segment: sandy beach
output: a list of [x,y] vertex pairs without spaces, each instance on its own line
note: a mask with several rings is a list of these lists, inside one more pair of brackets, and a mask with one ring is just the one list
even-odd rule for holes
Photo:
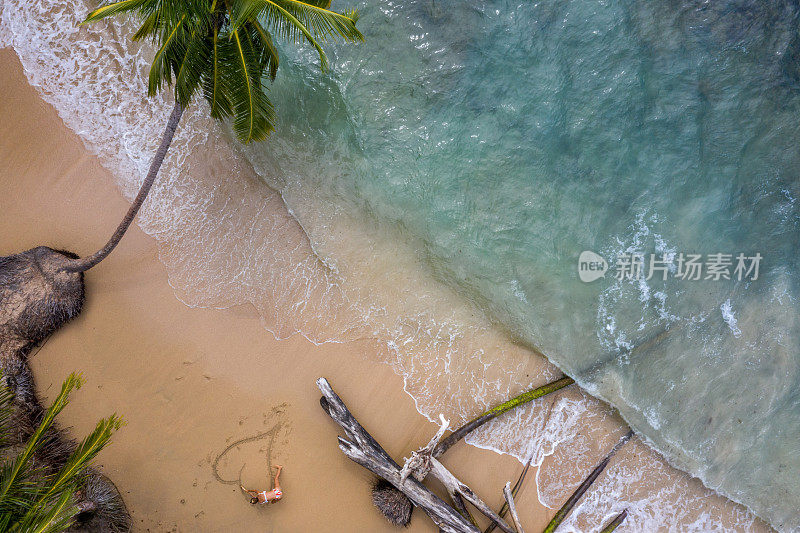
[[[131,510],[136,531],[393,531],[372,506],[369,497],[370,475],[341,454],[336,445],[337,426],[319,409],[315,379],[325,375],[363,423],[397,460],[425,443],[437,428],[416,412],[413,400],[404,392],[402,379],[388,366],[368,356],[373,348],[368,342],[315,345],[298,335],[279,342],[262,327],[258,313],[248,305],[222,310],[188,308],[175,298],[153,239],[134,227],[111,257],[87,276],[87,301],[82,314],[46,342],[30,361],[42,396],[50,398],[69,371],[82,371],[87,384],[75,394],[60,421],[78,437],[88,432],[98,418],[117,412],[127,421],[100,458],[102,469],[118,486]],[[0,50],[0,85],[5,96],[1,104],[0,160],[3,167],[0,227],[1,256],[44,244],[85,254],[106,240],[127,205],[107,172],[27,82],[13,50]],[[444,460],[493,506],[500,506],[502,485],[518,476],[522,466],[515,459],[460,444]],[[245,485],[267,489],[267,455],[273,464],[284,464],[282,482],[286,496],[279,505],[252,508],[234,483],[240,475]],[[541,529],[553,512],[539,505],[534,482],[530,481],[517,498],[523,523],[533,530]],[[408,531],[432,531],[431,524],[422,513],[416,513]],[[251,438],[223,453],[230,445]]]

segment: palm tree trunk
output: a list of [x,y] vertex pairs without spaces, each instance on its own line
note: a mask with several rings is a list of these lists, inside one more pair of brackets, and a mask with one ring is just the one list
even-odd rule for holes
[[560,379],[524,393],[512,399],[505,402],[468,422],[445,438],[438,443],[432,454],[433,457],[438,457],[467,435],[485,423],[518,406],[556,391],[574,383],[574,380],[568,377],[564,377]]
[[109,255],[121,240],[139,211],[151,188],[167,153],[184,110],[183,106],[176,101],[170,116],[159,146],[152,161],[146,177],[137,195],[125,216],[105,246],[93,254],[83,258],[72,260],[64,267],[64,271],[75,272],[83,272],[95,266]]

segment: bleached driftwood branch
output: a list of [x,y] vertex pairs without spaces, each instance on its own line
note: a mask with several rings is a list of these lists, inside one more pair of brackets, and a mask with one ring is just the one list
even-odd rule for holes
[[451,494],[458,494],[471,503],[477,509],[491,520],[496,523],[498,527],[506,533],[515,533],[513,529],[485,503],[466,485],[459,480],[451,473],[435,458],[430,458],[431,467],[430,474],[440,481]]
[[508,506],[512,521],[517,533],[525,533],[521,525],[518,514],[516,508],[510,482],[508,482],[505,486],[503,491],[504,497]]
[[410,458],[407,458],[401,472],[403,481],[412,475],[419,481],[423,480],[431,468],[430,462],[433,451],[449,427],[449,421],[445,419],[441,413],[440,418],[441,423],[440,428],[427,445],[412,453]]
[[449,422],[440,414],[441,425],[439,430],[426,446],[413,453],[411,457],[407,459],[401,473],[406,476],[413,475],[415,479],[421,481],[429,474],[436,478],[444,485],[461,515],[469,519],[469,513],[463,503],[463,499],[469,501],[482,513],[493,521],[506,533],[515,533],[512,529],[486,504],[465,484],[459,480],[434,457],[434,451],[438,446],[441,439],[449,427]]
[[408,497],[414,505],[423,509],[439,528],[446,533],[481,533],[478,529],[413,477],[403,480],[400,467],[368,432],[361,425],[350,412],[342,400],[333,390],[327,380],[320,378],[316,382],[323,395],[320,401],[321,406],[346,433],[347,439],[339,437],[339,446],[347,457],[384,479]]

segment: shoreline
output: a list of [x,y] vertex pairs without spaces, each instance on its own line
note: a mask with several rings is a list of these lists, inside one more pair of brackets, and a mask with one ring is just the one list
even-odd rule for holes
[[[343,457],[335,445],[336,426],[318,408],[315,377],[326,376],[361,420],[397,460],[427,441],[436,428],[417,412],[416,400],[404,391],[403,378],[374,355],[380,350],[368,341],[316,344],[297,334],[280,341],[266,330],[257,311],[249,303],[225,309],[190,308],[179,301],[160,260],[157,242],[135,227],[107,262],[87,276],[87,304],[82,316],[52,337],[30,360],[41,392],[45,397],[69,370],[83,371],[88,385],[76,393],[61,422],[82,432],[100,417],[117,410],[129,421],[101,457],[104,470],[119,487],[132,511],[136,530],[239,528],[330,531],[346,530],[395,531],[376,512],[369,499],[367,473]],[[8,127],[0,144],[9,179],[15,170],[26,178],[8,183],[10,205],[0,201],[6,215],[0,226],[5,236],[3,255],[44,244],[85,253],[103,242],[128,204],[117,190],[114,179],[27,82],[13,50],[0,50],[5,92],[20,100],[0,108]],[[279,424],[272,446],[264,439],[245,445],[219,463],[229,480],[241,462],[247,462],[242,476],[247,486],[266,483],[262,456],[272,447],[274,461],[286,466],[287,501],[255,514],[233,489],[215,480],[211,467],[218,453],[237,440],[272,430]],[[513,458],[462,444],[447,454],[446,461],[494,507],[501,503],[500,488],[518,475],[521,465]],[[541,468],[533,470],[517,503],[526,528],[542,528],[554,511],[540,504],[536,488]],[[342,509],[330,492],[364,498],[357,508]],[[177,478],[158,476],[159,469],[140,467],[149,460],[162,460]],[[457,466],[476,462],[487,465],[480,479]],[[416,512],[410,531],[430,531],[425,517]],[[51,155],[47,161],[33,153],[19,158],[15,152],[31,146]],[[38,127],[22,136],[16,134],[26,126],[24,115],[31,112]],[[298,448],[315,459],[309,464],[292,464]],[[166,432],[160,446],[149,439],[149,426]],[[47,216],[27,212],[18,200],[30,201]],[[312,505],[320,512],[312,516],[305,512]],[[313,493],[291,498],[311,486]],[[320,478],[320,467],[331,470]],[[109,356],[107,346],[118,351]],[[574,473],[579,479],[589,471]]]
[[[50,338],[30,359],[40,394],[47,400],[67,373],[80,370],[87,380],[59,419],[76,436],[86,432],[98,418],[117,411],[127,422],[96,462],[119,488],[131,510],[135,531],[240,529],[244,531],[347,530],[394,531],[373,507],[369,497],[370,475],[344,457],[336,446],[337,426],[319,409],[315,378],[326,376],[372,433],[399,459],[427,441],[437,428],[416,411],[413,399],[404,392],[402,378],[388,365],[366,355],[371,352],[370,342],[314,344],[297,335],[279,342],[262,326],[260,317],[249,304],[221,310],[186,307],[172,293],[155,241],[134,226],[114,255],[87,276],[87,301],[82,315]],[[0,205],[5,215],[0,222],[4,255],[42,244],[85,252],[104,240],[127,206],[110,175],[28,83],[14,51],[7,48],[0,51],[3,87],[9,98],[0,108],[4,123],[0,152],[7,176]],[[253,509],[234,487],[217,482],[211,466],[216,456],[234,441],[269,431],[278,423],[283,424],[272,450],[273,462],[284,465],[284,501],[267,509]],[[521,466],[516,459],[461,444],[448,453],[446,461],[492,505],[500,507],[502,486],[520,474]],[[264,486],[266,439],[243,444],[220,461],[220,474],[230,479],[242,464],[245,485]],[[539,505],[532,473],[517,502],[524,523],[543,528],[553,511]],[[422,513],[416,512],[408,531],[428,531],[432,528]],[[457,466],[480,463],[480,473]]]

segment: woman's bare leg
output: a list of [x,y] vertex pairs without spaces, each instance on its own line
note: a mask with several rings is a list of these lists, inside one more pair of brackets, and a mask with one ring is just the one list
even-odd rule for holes
[[273,489],[281,490],[280,489],[279,477],[282,469],[282,465],[276,465],[277,472],[276,472],[273,483],[274,485]]

